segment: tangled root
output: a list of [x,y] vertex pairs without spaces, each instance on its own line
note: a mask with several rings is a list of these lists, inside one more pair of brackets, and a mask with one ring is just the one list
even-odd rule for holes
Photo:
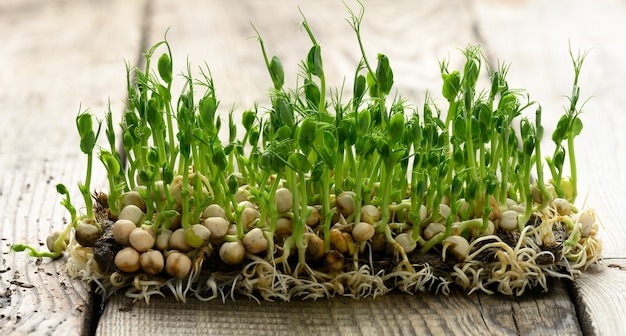
[[446,267],[436,267],[426,262],[411,262],[406,256],[396,257],[397,263],[389,268],[376,267],[371,250],[364,247],[361,251],[370,255],[366,260],[355,260],[344,265],[343,269],[329,272],[320,271],[306,264],[290,266],[285,259],[277,262],[251,254],[247,255],[248,262],[238,271],[210,271],[203,268],[204,252],[196,253],[190,275],[184,279],[167,278],[140,273],[131,275],[118,272],[104,274],[95,260],[91,249],[80,246],[74,239],[70,240],[69,257],[66,268],[71,276],[96,285],[96,292],[107,297],[118,290],[126,288],[125,295],[135,301],[142,300],[148,303],[153,295],[165,297],[169,291],[177,300],[185,302],[190,295],[201,301],[235,299],[239,294],[257,301],[289,301],[293,299],[312,300],[342,296],[357,298],[376,297],[387,293],[394,289],[411,294],[428,291],[448,295],[453,284],[470,293],[477,291],[489,294],[496,292],[512,296],[520,296],[528,289],[538,287],[548,291],[548,278],[558,278],[573,279],[589,266],[599,262],[603,243],[596,237],[597,227],[585,237],[573,241],[573,233],[566,242],[554,240],[553,230],[562,230],[562,224],[555,220],[543,220],[538,226],[527,225],[516,239],[515,245],[497,235],[490,235],[477,238],[471,242],[468,255],[462,260]]

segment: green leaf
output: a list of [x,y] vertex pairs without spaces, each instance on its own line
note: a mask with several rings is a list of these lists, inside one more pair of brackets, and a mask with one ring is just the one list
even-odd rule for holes
[[353,96],[355,101],[360,101],[363,97],[365,92],[367,81],[364,75],[358,75],[355,79],[355,81],[353,89]]
[[323,142],[324,146],[322,151],[323,155],[322,155],[325,162],[329,167],[333,167],[336,161],[337,157],[338,145],[337,140],[333,133],[327,130],[323,134]]
[[318,161],[314,166],[312,170],[310,179],[314,182],[319,182],[322,177],[325,169],[325,163],[321,161]]
[[565,152],[562,146],[559,146],[555,152],[555,154],[553,158],[553,163],[555,167],[556,167],[558,171],[562,171],[563,166],[565,159]]
[[498,186],[498,179],[493,173],[489,173],[487,174],[485,184],[486,188],[486,192],[488,195],[492,195],[494,193]]
[[466,140],[466,124],[465,120],[463,116],[459,115],[460,116],[457,116],[453,122],[453,135],[464,141]]
[[352,118],[343,118],[339,123],[337,130],[337,138],[340,143],[348,142],[349,145],[353,144],[353,140],[356,140],[355,124],[355,120]]
[[247,110],[243,112],[242,117],[242,124],[245,130],[249,132],[256,119],[256,113],[252,111],[248,110]]
[[390,66],[388,57],[382,54],[378,54],[378,63],[376,71],[376,81],[380,91],[385,94],[389,94],[394,82],[393,78],[393,74],[392,70]]
[[369,109],[364,109],[359,113],[358,114],[358,126],[357,130],[360,134],[364,134],[367,133],[370,127],[371,121],[371,114]]
[[249,134],[249,144],[252,146],[257,146],[259,141],[260,135],[259,129],[255,128],[251,130]]
[[464,52],[466,57],[466,62],[464,68],[463,83],[466,90],[470,89],[474,89],[480,72],[481,64],[479,50],[477,47],[468,47],[468,49]]
[[131,151],[134,146],[134,141],[133,132],[129,129],[125,129],[123,132],[122,137],[122,141],[125,152],[128,153]]
[[556,144],[560,144],[565,138],[566,140],[568,130],[569,122],[569,116],[564,114],[565,115],[562,115],[558,122],[556,127],[552,135],[552,139]]
[[231,142],[224,147],[224,154],[227,156],[231,154],[234,151],[235,147],[235,143]]
[[148,122],[153,129],[161,129],[164,125],[163,115],[160,110],[159,102],[155,98],[151,98],[148,102],[147,113],[146,115]]
[[317,123],[311,118],[306,118],[302,120],[299,128],[298,137],[298,144],[304,143],[307,145],[313,145],[316,136],[316,132],[318,131],[317,127]]
[[162,169],[162,179],[164,183],[164,184],[168,185],[169,184],[173,181],[174,175],[172,169],[166,165],[164,165]]
[[464,182],[460,176],[461,175],[455,175],[453,178],[451,189],[452,195],[459,195],[462,191]]
[[405,156],[406,151],[402,148],[398,148],[400,149],[395,149],[389,156],[390,162],[396,163],[401,161]]
[[266,151],[261,154],[259,161],[259,166],[262,170],[269,171],[273,168],[272,165],[273,154],[268,151]]
[[570,131],[569,135],[572,139],[573,138],[579,135],[581,132],[583,128],[583,124],[580,118],[579,117],[575,117],[572,122]]
[[140,185],[144,185],[144,186],[149,184],[151,180],[151,175],[147,170],[143,169],[139,169],[137,173],[138,184]]
[[466,165],[467,161],[466,151],[462,149],[457,145],[456,144],[453,148],[453,155],[454,161],[456,164],[461,166]]
[[276,100],[276,111],[278,115],[281,125],[285,125],[291,128],[295,125],[294,118],[293,110],[290,103],[286,98],[282,97],[278,97]]
[[480,125],[478,119],[477,120],[476,116],[472,115],[470,120],[471,124],[472,141],[476,143],[479,139],[480,135]]
[[60,195],[65,195],[69,194],[67,187],[63,184],[57,184],[56,187],[57,193],[62,194]]
[[517,98],[514,93],[506,92],[500,99],[498,103],[498,111],[502,114],[513,117],[518,109],[519,103]]
[[315,82],[312,81],[308,79],[305,79],[304,84],[304,86],[306,101],[316,107],[319,105],[320,99],[320,90]]
[[228,187],[230,195],[234,195],[237,191],[239,187],[239,185],[236,176],[233,174],[232,174],[228,177],[227,182]]
[[76,121],[77,128],[81,139],[80,146],[82,152],[86,154],[90,154],[94,148],[96,140],[96,136],[93,130],[93,124],[92,115],[86,112],[85,113],[81,113],[77,116]]
[[397,113],[390,117],[389,124],[388,133],[390,145],[393,145],[397,143],[402,139],[404,131],[405,125],[405,121],[403,113]]
[[319,77],[323,76],[323,70],[321,54],[321,47],[318,45],[313,45],[310,50],[307,57],[307,67],[309,72],[314,75]]
[[365,156],[371,153],[375,148],[370,137],[364,136],[366,137],[361,137],[357,138],[357,140],[355,144],[355,150],[358,155]]
[[171,101],[171,92],[164,86],[160,84],[157,86],[157,90],[159,94],[164,101],[169,102]]
[[121,167],[119,162],[115,156],[111,153],[105,150],[101,150],[99,155],[101,160],[105,167],[105,168],[110,175],[118,175],[121,169]]
[[286,126],[281,126],[276,132],[276,140],[281,141],[291,139],[292,137],[293,132],[291,127],[284,125]]
[[209,127],[210,128],[214,125],[215,121],[215,115],[217,108],[218,104],[215,98],[211,96],[207,95],[200,99],[198,108],[198,112],[201,124],[205,127]]
[[169,55],[165,53],[164,53],[159,57],[158,62],[158,71],[160,76],[163,80],[165,83],[170,84],[172,81],[172,64]]
[[523,151],[526,157],[529,158],[531,157],[533,152],[534,152],[535,146],[535,140],[534,136],[528,136],[530,137],[526,137],[523,141]]
[[443,85],[442,90],[442,94],[446,100],[450,102],[454,101],[456,98],[460,89],[461,80],[461,76],[459,72],[455,70],[451,73],[448,74],[442,73]]
[[280,60],[277,56],[273,56],[269,64],[269,69],[270,75],[274,85],[275,90],[281,90],[284,83],[284,70],[282,64]]
[[378,97],[378,87],[376,79],[373,73],[369,72],[367,74],[366,81],[368,85],[369,89],[369,95],[372,97]]
[[213,150],[213,154],[212,158],[213,164],[217,167],[218,171],[225,171],[226,168],[228,163],[227,158],[224,152],[220,147],[216,146]]
[[237,126],[234,120],[233,111],[230,111],[229,116],[229,140],[230,142],[234,142],[236,140],[237,134]]
[[311,166],[311,165],[307,158],[303,154],[298,152],[294,152],[289,156],[288,161],[289,165],[295,170],[300,173],[304,173],[308,172]]
[[11,250],[13,250],[15,252],[22,252],[26,250],[27,249],[32,249],[28,246],[23,244],[16,244],[11,246]]

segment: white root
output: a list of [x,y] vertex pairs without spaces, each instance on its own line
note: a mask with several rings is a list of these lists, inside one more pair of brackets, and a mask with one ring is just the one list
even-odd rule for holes
[[[494,234],[471,238],[470,242],[459,236],[449,236],[443,243],[442,257],[458,248],[462,249],[455,258],[457,262],[447,274],[427,264],[410,263],[405,254],[396,257],[400,262],[391,269],[376,268],[372,255],[372,247],[368,240],[344,240],[360,232],[359,224],[372,226],[366,223],[355,224],[350,234],[337,229],[333,231],[353,261],[344,263],[343,269],[324,272],[300,264],[293,268],[285,257],[281,260],[253,254],[250,248],[243,258],[248,259],[240,272],[219,272],[207,273],[201,269],[203,257],[197,253],[193,261],[182,253],[174,252],[167,255],[185,256],[189,263],[189,270],[186,275],[165,279],[157,277],[157,270],[128,277],[116,272],[109,275],[102,273],[93,258],[93,249],[80,246],[71,236],[68,247],[70,255],[67,265],[68,271],[72,276],[97,284],[99,293],[107,296],[121,288],[127,288],[125,295],[135,300],[142,300],[148,303],[153,295],[165,296],[168,290],[176,299],[184,302],[190,294],[203,301],[231,298],[237,293],[247,296],[255,300],[276,301],[289,301],[295,299],[306,299],[331,298],[338,295],[357,298],[374,297],[385,294],[394,288],[409,293],[428,291],[449,293],[451,284],[455,284],[470,293],[477,291],[491,294],[497,291],[506,295],[519,296],[532,287],[548,288],[547,277],[572,279],[580,274],[582,270],[599,261],[602,244],[596,237],[598,225],[593,210],[584,210],[572,216],[569,224],[562,223],[562,211],[553,206],[536,215],[543,217],[538,226],[527,225],[519,235],[513,247]],[[563,245],[558,253],[545,248],[559,243],[554,235],[554,230],[568,230],[573,222],[573,231],[567,231],[569,237],[580,237],[575,244]],[[407,233],[395,234],[396,244],[410,254],[411,246],[403,247],[401,240],[410,237]],[[440,232],[445,226],[432,222],[428,227]],[[250,237],[259,229],[254,229],[245,234]],[[283,249],[283,245],[276,245],[277,254]],[[508,210],[504,210],[501,217],[506,217]],[[500,229],[504,228],[500,217]],[[356,241],[356,247],[348,248]],[[364,254],[369,260],[362,260]],[[519,213],[511,211],[516,217]],[[243,247],[242,243],[234,244]]]

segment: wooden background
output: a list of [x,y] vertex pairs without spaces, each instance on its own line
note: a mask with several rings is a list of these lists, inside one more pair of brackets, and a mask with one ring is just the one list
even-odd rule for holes
[[[470,44],[480,44],[489,61],[511,63],[508,80],[511,87],[525,88],[543,106],[546,134],[553,129],[571,88],[573,73],[568,48],[590,50],[580,80],[582,97],[591,97],[582,116],[585,128],[577,140],[580,204],[595,208],[603,224],[604,266],[589,270],[573,284],[553,281],[548,293],[534,292],[517,299],[494,295],[453,293],[449,296],[427,294],[386,296],[371,300],[340,299],[284,303],[257,303],[244,299],[225,303],[192,301],[185,305],[168,299],[155,299],[147,306],[116,295],[102,307],[93,303],[87,287],[65,275],[64,261],[36,260],[8,251],[12,243],[42,244],[49,233],[62,227],[67,216],[53,185],[67,183],[75,200],[80,197],[76,184],[84,179],[85,157],[80,153],[74,119],[81,105],[102,116],[110,100],[112,112],[122,114],[125,95],[125,61],[136,66],[146,48],[163,37],[165,30],[174,52],[176,70],[182,71],[188,59],[192,66],[210,65],[224,112],[235,105],[239,112],[256,102],[265,103],[270,81],[263,64],[250,22],[261,32],[269,53],[278,55],[285,66],[287,83],[295,83],[298,62],[305,56],[310,44],[305,32],[298,26],[300,5],[322,47],[327,76],[333,87],[350,80],[359,57],[357,43],[346,21],[347,13],[341,1],[243,1],[3,0],[0,7],[0,335],[64,335],[87,334],[107,335],[208,334],[422,334],[626,335],[626,230],[619,213],[626,195],[625,154],[626,61],[626,38],[626,0],[585,1],[581,0],[365,1],[366,13],[362,29],[366,50],[374,57],[379,51],[390,57],[398,91],[420,107],[427,90],[439,99],[439,60],[449,56],[453,68],[461,59],[458,49]],[[95,170],[95,187],[106,188],[104,170]],[[345,1],[356,10],[356,2]]]

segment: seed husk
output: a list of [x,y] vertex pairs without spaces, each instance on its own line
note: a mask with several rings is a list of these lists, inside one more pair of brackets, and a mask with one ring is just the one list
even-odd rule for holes
[[381,212],[379,208],[373,205],[369,204],[362,206],[361,211],[361,221],[364,222],[374,225],[373,224],[379,221],[381,217]]
[[324,262],[324,268],[328,271],[338,271],[342,269],[344,265],[344,255],[334,250],[332,250],[328,252],[330,253],[325,254],[324,257],[323,264]]
[[455,259],[456,261],[460,261],[464,260],[467,255],[469,251],[469,244],[467,240],[461,236],[457,236],[453,235],[446,238],[443,243],[443,249],[442,253],[444,256],[449,255]]
[[339,194],[335,201],[335,205],[337,212],[341,214],[345,217],[349,216],[354,212],[356,205],[354,198],[354,193],[345,191]]
[[169,243],[170,249],[179,250],[177,251],[187,252],[192,250],[193,249],[187,242],[184,229],[180,228],[181,229],[178,229],[172,233],[169,239]]
[[185,279],[189,274],[191,270],[192,262],[190,258],[186,255],[180,252],[176,252],[169,253],[166,259],[165,268],[167,274],[180,280]]
[[218,240],[224,237],[228,232],[230,224],[225,218],[221,217],[213,216],[215,217],[208,217],[203,221],[203,225],[209,229],[211,233],[211,240]]
[[162,272],[164,268],[164,258],[163,254],[159,251],[155,250],[148,250],[140,255],[140,261],[141,267],[146,273],[154,275],[158,274]]
[[[54,252],[54,244],[57,239],[61,236],[62,232],[57,230],[52,233],[47,237],[46,241],[46,245],[48,249],[50,252]],[[69,241],[67,238],[63,241],[62,246],[62,250],[65,250],[67,247],[67,243],[68,245]]]
[[146,205],[144,200],[138,191],[133,191],[124,192],[120,197],[118,201],[119,202],[118,206],[120,209],[125,207],[129,205],[133,205],[139,208],[142,212],[146,212]]
[[165,251],[169,249],[170,245],[169,244],[169,240],[173,232],[174,231],[172,231],[168,229],[162,229],[160,233],[157,235],[155,243],[155,247],[159,250],[161,251]]
[[305,234],[305,239],[307,243],[306,254],[306,259],[308,260],[315,261],[321,259],[324,255],[324,242],[322,238],[315,234],[310,232]]
[[116,242],[120,244],[125,246],[129,245],[129,237],[132,231],[137,228],[134,222],[126,219],[118,219],[113,226],[113,236]]
[[127,247],[117,252],[114,262],[117,267],[123,272],[132,273],[138,271],[141,267],[140,260],[140,253],[132,247]]
[[118,215],[118,219],[125,219],[133,222],[137,226],[141,225],[145,217],[145,213],[137,206],[133,204],[129,204],[122,208]]
[[291,218],[289,217],[279,217],[277,220],[275,230],[275,234],[279,237],[285,237],[291,235],[293,231],[293,223]]
[[373,225],[369,223],[364,222],[360,222],[356,224],[352,230],[352,236],[356,242],[363,242],[368,240],[372,238],[375,232],[375,229]]
[[153,231],[149,229],[141,227],[133,230],[129,236],[129,242],[131,246],[139,252],[143,252],[147,251],[153,247],[155,243],[155,237]]
[[205,208],[202,214],[201,218],[205,219],[213,217],[217,217],[225,219],[227,218],[224,209],[220,206],[216,204],[211,204]]
[[320,217],[317,208],[316,208],[312,206],[307,206],[307,210],[309,211],[308,215],[306,219],[306,225],[310,227],[314,227],[314,226],[318,225]]
[[201,224],[194,224],[187,230],[185,230],[185,237],[187,244],[193,248],[199,248],[207,245],[211,237],[211,231],[205,226]]
[[293,199],[291,191],[288,189],[283,187],[277,189],[275,193],[274,204],[275,202],[276,210],[280,213],[285,213],[293,208]]
[[570,203],[570,202],[563,198],[555,198],[552,202],[552,206],[556,209],[557,213],[562,216],[568,216],[570,215],[572,211],[572,207]]
[[95,243],[101,236],[101,231],[95,226],[91,224],[85,223],[80,223],[76,229],[75,236],[76,240],[81,246],[86,247],[93,247]]
[[243,243],[237,241],[235,242],[226,242],[221,245],[219,251],[219,256],[223,262],[229,265],[238,265],[242,263],[245,257],[246,250]]
[[256,222],[260,217],[260,213],[257,209],[253,208],[245,208],[242,213],[241,216],[241,221],[244,228],[248,230],[254,228],[256,224]]
[[246,233],[242,239],[242,241],[247,251],[251,253],[256,254],[266,250],[268,246],[268,242],[264,235],[262,230],[259,228],[254,228]]
[[518,218],[520,214],[516,211],[512,210],[505,210],[501,215],[499,222],[499,228],[504,229],[502,230],[510,231],[517,230],[518,228]]
[[394,238],[396,242],[397,243],[403,248],[405,253],[409,253],[413,251],[417,246],[416,242],[412,242],[411,239],[410,234],[406,233],[401,233]]
[[424,229],[422,233],[422,235],[425,240],[429,240],[433,238],[435,236],[440,233],[445,232],[446,228],[444,224],[436,222],[427,225]]

